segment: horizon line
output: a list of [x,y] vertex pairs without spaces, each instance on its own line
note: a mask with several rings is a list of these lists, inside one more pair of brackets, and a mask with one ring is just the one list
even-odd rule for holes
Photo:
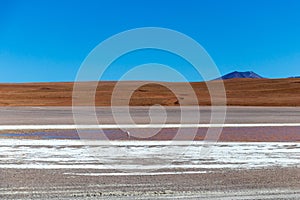
[[300,79],[300,76],[293,76],[295,77],[291,77],[271,78],[265,78],[267,77],[259,78],[240,78],[220,79],[206,80],[201,80],[195,81],[197,80],[187,81],[170,81],[150,80],[97,80],[77,81],[70,81],[66,80],[56,81],[33,81],[9,82],[1,82],[0,80],[0,84],[27,84],[46,83],[79,83],[98,82],[143,82],[168,83],[198,83],[215,81],[219,81],[236,80],[246,80],[244,79],[253,80],[273,80],[292,79]]

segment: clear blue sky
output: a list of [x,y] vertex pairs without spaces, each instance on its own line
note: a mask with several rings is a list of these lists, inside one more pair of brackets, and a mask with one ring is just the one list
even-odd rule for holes
[[[272,78],[293,76],[300,75],[300,0],[209,0],[205,1],[197,0],[138,0],[134,1],[124,0],[75,1],[37,0],[16,1],[12,0],[0,0],[0,82],[73,81],[82,61],[93,48],[102,41],[115,34],[128,29],[151,26],[170,28],[186,34],[198,41],[209,53],[223,74],[233,71],[254,71],[263,76]],[[160,52],[149,51],[147,60],[142,60],[143,56],[137,53],[134,57],[118,61],[120,65],[128,66],[148,61],[167,62],[173,59],[169,64],[182,63],[171,56],[166,54],[155,56]],[[187,66],[181,68],[191,81],[199,81],[199,76],[194,76],[194,72]],[[105,79],[118,79],[118,70],[112,70],[106,74]]]

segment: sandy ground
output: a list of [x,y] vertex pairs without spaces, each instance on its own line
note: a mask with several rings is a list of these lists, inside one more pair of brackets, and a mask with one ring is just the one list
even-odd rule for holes
[[[74,170],[31,170],[1,169],[0,196],[1,199],[177,199],[254,199],[300,199],[300,168],[274,168],[272,169],[240,170],[218,170],[208,174],[144,176],[126,176],[122,177],[116,176],[77,176],[68,174],[74,172]],[[79,172],[96,172],[92,170],[79,170]]]
[[[66,107],[59,106],[55,107],[0,107],[0,125],[23,125],[27,124],[31,125],[38,124],[74,124],[72,107]],[[241,107],[231,106],[226,108],[226,118],[225,123],[295,123],[300,123],[300,107]],[[199,109],[192,106],[186,107],[166,107],[166,123],[188,123],[211,123],[211,108],[207,106],[199,107]],[[118,117],[118,122],[121,124],[127,124],[130,120],[126,114],[126,107],[116,107],[113,114],[110,107],[97,107],[96,112],[97,118],[100,124],[112,124],[116,123],[114,117]],[[130,116],[135,123],[146,124],[151,122],[151,118],[149,116],[149,107],[130,107]],[[86,107],[79,107],[74,109],[74,113],[79,115],[83,124],[91,124],[90,121],[93,112],[89,112]],[[222,119],[224,107],[215,107],[215,117],[217,122],[221,122]],[[152,110],[154,114],[162,112],[158,109]],[[151,123],[163,123],[163,120],[159,120]],[[184,120],[181,120],[182,114],[184,112]],[[196,116],[200,116],[200,121],[194,117]]]
[[[300,79],[295,78],[293,79],[234,79],[224,81],[227,98],[227,105],[234,106],[300,106]],[[72,100],[73,83],[37,83],[15,84],[0,84],[0,106],[72,106]],[[168,106],[179,106],[179,100],[183,100],[189,105],[194,105],[191,94],[187,93],[186,87],[184,83],[162,83],[166,86],[161,86],[161,83],[150,84],[146,85],[140,82],[122,82],[120,88],[120,92],[116,97],[116,105],[129,105],[121,98],[129,92],[133,92],[133,94],[130,100],[130,105],[135,106],[147,106],[157,104]],[[116,82],[101,82],[98,86],[97,90],[96,101],[96,106],[106,106],[111,105],[111,96]],[[205,82],[196,82],[191,84],[196,94],[199,101],[199,105],[211,105],[210,96]],[[84,97],[88,94],[87,83],[84,83],[81,89],[78,94]],[[176,88],[178,98],[167,88]],[[219,84],[217,80],[209,83],[212,88]],[[218,96],[216,102],[221,105],[222,101]],[[221,92],[216,87],[214,91],[217,94]],[[144,86],[135,88],[138,84],[144,85]],[[132,87],[136,90],[130,91],[129,87]],[[79,104],[86,105],[83,101]]]

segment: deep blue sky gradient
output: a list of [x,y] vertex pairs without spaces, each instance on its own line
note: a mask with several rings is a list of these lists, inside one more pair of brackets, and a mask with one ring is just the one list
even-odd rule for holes
[[[82,61],[97,44],[111,36],[125,30],[141,27],[164,27],[179,31],[193,38],[201,44],[211,56],[223,74],[233,71],[254,71],[263,76],[273,78],[296,76],[300,76],[300,0],[209,0],[205,1],[197,0],[114,0],[88,1],[29,0],[25,1],[5,0],[0,0],[0,82],[29,82],[52,81],[73,81]],[[154,61],[172,65],[181,65],[177,68],[183,72],[190,81],[197,81],[202,79],[187,64],[170,55],[159,52],[150,51],[143,54],[147,56],[137,54],[129,56],[125,59],[120,59],[105,75],[102,79],[111,80],[118,79],[122,73],[134,65]],[[156,76],[149,75],[149,80]]]

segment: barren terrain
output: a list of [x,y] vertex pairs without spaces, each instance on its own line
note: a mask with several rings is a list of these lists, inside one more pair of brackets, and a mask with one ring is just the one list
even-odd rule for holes
[[[233,79],[224,81],[227,97],[227,105],[234,106],[300,106],[300,79],[293,78],[291,79]],[[68,83],[37,83],[15,84],[0,84],[0,106],[72,106],[72,97],[73,83]],[[147,106],[157,104],[168,106],[174,106],[179,105],[178,99],[171,91],[158,83],[153,84],[148,84],[136,89],[130,100],[130,105],[135,106]],[[97,89],[96,102],[96,106],[106,106],[111,105],[111,96],[116,82],[100,82]],[[200,105],[210,105],[210,95],[204,82],[195,82],[191,84],[197,95]],[[181,93],[178,96],[179,99],[184,99],[188,103],[191,96],[186,93],[186,88],[184,83],[163,83],[167,86],[174,87]],[[130,86],[138,84],[134,82],[121,82],[121,88],[125,88],[120,92],[125,94]],[[116,105],[127,105],[120,99]],[[120,98],[124,94],[119,94]],[[212,84],[219,82],[213,81]],[[85,91],[83,88],[83,96]]]

